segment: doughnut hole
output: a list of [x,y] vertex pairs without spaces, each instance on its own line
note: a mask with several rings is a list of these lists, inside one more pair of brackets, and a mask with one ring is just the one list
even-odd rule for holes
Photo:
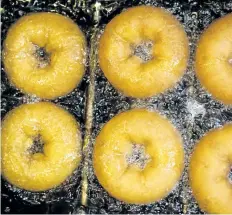
[[49,54],[46,50],[46,48],[37,46],[38,45],[33,45],[35,46],[35,50],[34,55],[36,59],[38,62],[37,64],[39,65],[36,67],[41,68],[42,68],[42,69],[48,66],[49,65],[50,65],[51,58],[50,57],[50,52]]
[[134,165],[138,166],[141,170],[145,168],[146,166],[151,160],[150,155],[145,152],[145,148],[144,145],[138,144],[132,144],[132,151],[131,153],[126,155],[126,160],[129,166],[130,165]]
[[231,164],[229,172],[228,177],[229,182],[232,184],[232,166]]
[[36,135],[36,136],[32,138],[33,142],[31,147],[28,150],[29,153],[31,154],[35,154],[39,153],[40,154],[44,154],[44,142],[40,134]]
[[229,57],[228,62],[232,67],[232,58],[230,58]]
[[153,43],[153,42],[148,40],[149,41],[144,41],[141,43],[137,45],[133,46],[132,47],[132,55],[134,55],[140,58],[143,62],[144,63],[145,63],[153,59],[152,51]]

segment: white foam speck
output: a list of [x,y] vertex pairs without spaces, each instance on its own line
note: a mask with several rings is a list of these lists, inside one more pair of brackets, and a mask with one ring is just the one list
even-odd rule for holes
[[202,115],[202,118],[206,113],[206,111],[204,105],[199,103],[195,100],[191,99],[192,100],[188,100],[186,106],[189,113],[190,113],[189,116],[190,121],[193,122],[195,117],[199,115]]

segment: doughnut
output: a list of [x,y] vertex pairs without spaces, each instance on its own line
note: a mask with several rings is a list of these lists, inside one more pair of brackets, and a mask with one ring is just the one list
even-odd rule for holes
[[93,161],[94,170],[98,180],[108,193],[116,199],[132,204],[147,204],[161,199],[167,196],[177,183],[182,173],[184,162],[184,154],[181,137],[169,121],[161,116],[157,113],[149,111],[145,109],[134,109],[119,114],[109,121],[103,128],[97,138],[94,146]]
[[216,99],[220,101],[225,104],[232,104],[232,42],[231,38],[232,32],[232,13],[216,20],[205,30],[200,38],[196,52],[195,68],[197,76],[201,83],[212,96]]
[[35,95],[41,98],[48,99],[53,99],[57,97],[66,95],[74,89],[83,77],[84,71],[85,52],[86,44],[84,35],[76,24],[70,19],[59,14],[43,12],[39,12],[24,16],[11,26],[4,42],[3,61],[5,69],[11,83],[25,93]]
[[220,213],[223,214],[232,214],[232,157],[232,124],[227,124],[221,128],[215,129],[207,133],[199,142],[196,146],[191,158],[190,165],[189,173],[190,179],[190,184],[194,195],[200,207],[205,211],[209,213],[216,214]]
[[113,86],[127,96],[139,98],[150,97],[158,94],[173,86],[182,76],[186,68],[189,54],[188,39],[183,28],[177,19],[165,10],[161,8],[157,8],[150,6],[138,6],[127,9],[113,19],[107,24],[103,34],[100,39],[99,46],[99,64],[106,77]]
[[19,188],[31,191],[44,191],[55,187],[61,184],[77,168],[81,158],[81,138],[79,126],[73,116],[63,109],[49,102],[39,102],[41,103],[28,104],[24,104],[14,109],[7,114],[2,124],[2,135],[1,139],[2,149],[2,162],[1,160],[2,173],[5,179],[12,184]]

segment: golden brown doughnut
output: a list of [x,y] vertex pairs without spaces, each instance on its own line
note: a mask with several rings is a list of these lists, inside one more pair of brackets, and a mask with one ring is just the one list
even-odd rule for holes
[[[79,127],[74,117],[66,111],[52,103],[44,102],[29,104],[25,104],[18,107],[9,112],[2,123],[2,130],[1,145],[2,149],[1,153],[2,157],[1,164],[2,173],[5,179],[14,185],[20,188],[32,191],[42,191],[50,189],[59,185],[76,169],[80,161],[81,155],[81,137]],[[37,147],[43,147],[43,151],[33,151],[34,141],[37,141]]]
[[100,66],[110,83],[116,88],[128,96],[140,98],[153,96],[164,91],[173,86],[182,76],[186,68],[189,54],[188,39],[183,28],[177,19],[164,9],[150,6],[139,6],[125,10],[110,21],[107,25],[103,34],[100,39],[99,50],[99,60]]
[[109,193],[112,196],[127,203],[140,204],[145,204],[157,201],[167,196],[170,191],[174,188],[180,177],[183,169],[184,161],[184,154],[181,137],[171,123],[157,113],[142,109],[136,109],[124,112],[114,117],[104,126],[97,138],[94,148],[93,161],[95,173],[100,183]]
[[4,43],[3,60],[6,72],[11,82],[25,93],[32,94],[42,98],[51,99],[61,96],[63,96],[72,91],[80,81],[83,76],[84,72],[85,50],[86,46],[85,37],[77,25],[70,19],[61,15],[53,13],[40,12],[38,13],[34,13],[24,16],[11,26],[8,32]]
[[201,208],[205,211],[209,213],[216,214],[232,214],[232,182],[229,181],[229,174],[231,170],[232,164],[232,124],[228,124],[221,128],[215,129],[207,133],[199,142],[196,146],[191,158],[189,176],[190,174],[190,183],[195,197]]
[[219,100],[225,104],[232,104],[232,39],[231,41],[232,33],[232,13],[218,19],[211,24],[203,33],[199,41],[196,53],[196,73],[202,85],[211,93],[213,97]]

